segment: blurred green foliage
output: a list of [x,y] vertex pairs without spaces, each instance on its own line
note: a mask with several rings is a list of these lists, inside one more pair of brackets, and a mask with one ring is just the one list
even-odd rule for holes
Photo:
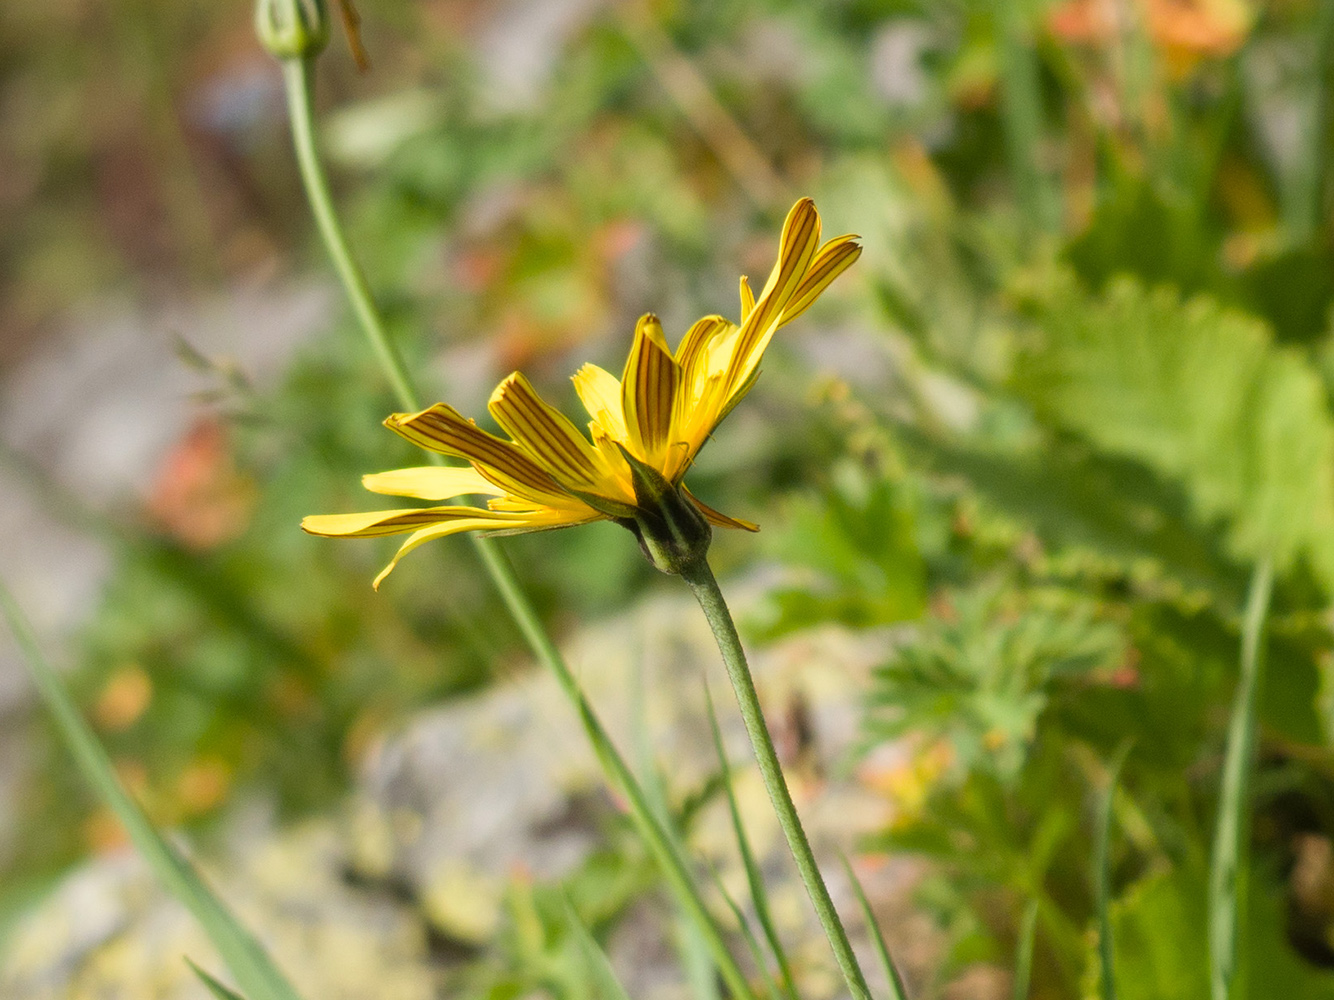
[[[1262,704],[1245,970],[1248,997],[1334,995],[1334,868],[1305,864],[1312,843],[1334,843],[1334,6],[1307,0],[1142,2],[1123,30],[1100,19],[1104,4],[998,0],[841,0],[820,8],[785,0],[647,6],[675,56],[687,59],[778,175],[794,191],[814,194],[830,224],[862,232],[867,244],[856,277],[778,343],[758,389],[704,455],[691,481],[704,499],[763,523],[760,539],[719,537],[715,551],[724,567],[778,566],[750,634],[760,641],[830,621],[885,636],[884,661],[866,703],[865,746],[904,740],[913,759],[890,791],[898,817],[876,844],[930,856],[936,865],[918,895],[950,941],[937,985],[977,961],[1010,966],[1023,912],[1037,901],[1032,997],[1071,997],[1094,991],[1094,804],[1118,748],[1131,745],[1113,804],[1116,834],[1110,852],[1118,986],[1125,997],[1196,997],[1203,994],[1207,861],[1226,718],[1235,682],[1240,602],[1251,562],[1272,555],[1279,567]],[[556,387],[572,356],[614,365],[639,311],[658,309],[670,327],[711,311],[734,312],[736,271],[768,266],[764,237],[786,204],[754,205],[713,137],[661,86],[662,56],[601,8],[570,36],[535,95],[507,105],[470,49],[465,16],[427,6],[364,13],[375,72],[369,83],[349,75],[335,55],[320,64],[333,95],[324,125],[352,213],[354,241],[412,361],[439,395],[483,391],[440,372],[481,345],[505,369],[521,365]],[[266,795],[291,812],[330,803],[373,736],[413,707],[482,683],[520,658],[518,642],[464,546],[436,545],[403,565],[378,600],[367,589],[383,552],[299,536],[292,526],[310,511],[353,510],[365,503],[358,475],[417,460],[378,423],[392,405],[349,327],[304,352],[277,389],[256,396],[225,390],[237,470],[255,487],[254,513],[243,534],[200,553],[177,538],[124,524],[116,573],[84,637],[75,683],[95,718],[118,676],[139,671],[152,699],[102,736],[169,822],[215,818],[235,794]],[[39,304],[147,270],[133,240],[118,263],[78,236],[97,224],[89,177],[139,132],[46,141],[42,185],[1,239],[32,247],[1,279],[15,302]],[[278,122],[261,115],[229,156],[223,197],[177,186],[197,174],[185,168],[150,174],[174,207],[172,260],[194,280],[212,280],[232,259],[200,248],[276,245],[305,230]],[[654,577],[628,540],[612,526],[519,539],[507,544],[546,613],[561,628],[638,596]],[[544,885],[514,888],[501,938],[476,971],[489,997],[545,988],[562,997],[590,988],[561,897]],[[184,92],[190,54],[210,51],[230,14],[185,8],[166,20],[162,4],[117,4],[107,15],[130,39],[159,32],[162,56],[115,64],[136,83],[134,107],[165,150],[180,139],[156,102]],[[53,758],[34,787],[22,870],[56,870],[90,842],[100,844],[72,778]],[[59,67],[68,33],[6,11],[2,47],[23,52],[4,79],[64,95]],[[590,896],[576,905],[596,931],[644,884],[625,837],[581,879]],[[128,41],[102,51],[81,27],[71,52],[110,61],[133,51]],[[819,332],[852,331],[859,350],[844,358]],[[216,795],[190,795],[201,773],[224,776]],[[213,230],[188,220],[216,200]],[[239,210],[228,193],[248,185],[256,201]],[[821,377],[781,342],[798,338]]]

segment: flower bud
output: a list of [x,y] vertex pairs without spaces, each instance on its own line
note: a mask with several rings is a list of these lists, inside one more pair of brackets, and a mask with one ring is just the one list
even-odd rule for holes
[[641,462],[622,448],[622,453],[630,465],[633,485],[636,496],[636,507],[633,520],[622,522],[635,534],[646,557],[660,571],[670,574],[683,574],[705,559],[711,539],[712,529],[701,511],[687,496],[652,467]]
[[310,57],[321,53],[329,39],[329,24],[325,0],[256,0],[255,25],[260,42],[270,54],[281,60]]

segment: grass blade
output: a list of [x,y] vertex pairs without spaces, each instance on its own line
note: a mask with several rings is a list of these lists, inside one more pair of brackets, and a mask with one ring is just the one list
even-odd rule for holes
[[716,868],[709,865],[709,871],[716,890],[722,898],[737,922],[740,931],[747,945],[756,967],[763,976],[770,996],[776,997],[780,995],[778,986],[771,974],[763,951],[744,913],[726,888]]
[[767,942],[777,963],[784,995],[793,1000],[797,997],[794,979],[786,953],[775,927],[762,874],[745,831],[732,783],[732,773],[724,747],[714,704],[706,681],[704,687],[715,750],[719,761],[720,771],[728,803],[731,820],[746,874],[749,889],[756,914]]
[[186,962],[200,980],[218,1000],[246,1000],[243,996],[228,988],[207,972],[201,968],[187,957]]
[[121,786],[107,753],[80,713],[50,664],[46,661],[31,630],[7,589],[0,585],[0,608],[19,646],[37,691],[55,720],[62,737],[85,778],[114,812],[134,845],[167,889],[189,909],[208,935],[249,1000],[298,1000],[298,995],[259,944],[206,885],[188,860],[162,837],[139,806]]
[[613,969],[605,952],[579,916],[568,894],[564,898],[567,916],[591,970],[595,982],[604,1000],[630,1000],[628,993]]
[[1037,156],[1042,140],[1042,105],[1038,56],[1027,21],[1029,14],[1028,5],[1017,0],[994,0],[1000,73],[1002,122],[1011,175],[1019,202],[1029,223],[1039,229],[1051,229],[1057,225],[1059,207],[1047,179],[1039,166]]
[[1094,853],[1095,879],[1095,904],[1098,924],[1101,1000],[1116,1000],[1113,939],[1110,916],[1110,847],[1114,800],[1120,773],[1131,746],[1126,743],[1116,754],[1109,769],[1108,784],[1099,806]]
[[1033,898],[1026,907],[1020,925],[1012,994],[1013,1000],[1028,1000],[1039,910],[1039,901]]
[[1238,956],[1238,925],[1244,887],[1242,878],[1249,816],[1249,780],[1254,751],[1256,710],[1263,669],[1262,641],[1272,587],[1272,568],[1268,559],[1257,566],[1252,576],[1243,623],[1240,674],[1228,731],[1210,871],[1209,911],[1210,979],[1212,1000],[1229,1000],[1234,988]]
[[839,855],[847,877],[853,889],[869,933],[878,955],[887,981],[890,1000],[907,1000],[907,995],[900,975],[893,961],[886,941],[875,917],[863,886],[845,855]]
[[[676,850],[684,856],[685,850],[679,826],[672,816],[662,775],[655,763],[652,747],[652,737],[648,719],[648,695],[644,652],[641,647],[636,658],[637,667],[632,673],[631,702],[633,747],[645,799],[659,823],[672,839]],[[676,899],[674,943],[689,985],[696,1000],[721,1000],[716,965],[713,960],[705,930],[701,928],[686,907]]]

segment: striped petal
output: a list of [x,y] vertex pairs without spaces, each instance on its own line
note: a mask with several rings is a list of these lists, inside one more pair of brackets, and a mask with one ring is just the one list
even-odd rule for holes
[[682,371],[667,347],[660,324],[654,314],[647,314],[638,322],[634,341],[622,380],[622,404],[629,433],[629,442],[642,460],[651,465],[659,465],[662,452],[670,442],[674,402]]
[[478,508],[462,506],[445,506],[439,507],[325,515],[311,515],[303,519],[301,527],[306,532],[327,537],[376,537],[414,531],[446,522],[455,522],[461,519],[487,518],[513,520],[515,515],[497,513]]
[[609,473],[601,455],[565,416],[545,402],[522,374],[516,372],[501,383],[492,395],[489,408],[496,420],[526,452],[539,462],[556,481],[572,489],[587,492],[621,494],[618,485]]
[[780,241],[778,260],[752,311],[746,317],[727,368],[726,385],[727,392],[744,382],[758,362],[773,333],[777,329],[784,310],[792,299],[804,278],[819,247],[821,223],[811,198],[803,198],[796,203],[788,214]]
[[780,325],[790,322],[808,309],[824,290],[860,256],[862,248],[856,235],[844,235],[829,241],[819,251],[788,305],[784,308],[780,320]]
[[740,281],[741,321],[744,323],[749,314],[754,310],[756,302],[755,296],[748,281],[748,276],[742,275]]
[[468,459],[484,477],[504,490],[541,504],[563,507],[582,506],[562,490],[547,472],[518,446],[485,432],[442,402],[416,414],[394,414],[385,421],[385,425],[413,443],[425,449]]
[[629,440],[622,406],[622,390],[620,380],[605,370],[593,364],[584,364],[572,378],[576,392],[592,420],[612,439],[623,441]]
[[487,534],[515,534],[571,526],[598,519],[599,515],[592,512],[582,515],[567,511],[545,510],[526,515],[508,515],[483,511],[474,511],[474,516],[428,526],[412,534],[400,547],[386,567],[379,573],[373,582],[373,588],[377,590],[382,582],[394,569],[402,558],[421,545],[433,540],[473,530],[481,531]]
[[427,466],[402,469],[367,475],[362,478],[363,486],[369,491],[381,494],[435,501],[441,501],[472,494],[492,496],[502,495],[503,491],[470,466],[458,467]]

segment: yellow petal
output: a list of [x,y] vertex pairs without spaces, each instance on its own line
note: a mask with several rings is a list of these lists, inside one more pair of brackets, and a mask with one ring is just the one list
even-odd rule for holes
[[808,309],[824,290],[860,256],[862,248],[857,235],[845,235],[831,240],[820,249],[789,303],[783,310],[780,320],[780,325],[788,323]]
[[470,466],[460,467],[427,466],[395,470],[363,476],[362,484],[366,489],[375,493],[437,501],[452,499],[459,496],[474,494],[491,496],[500,495],[503,491]]
[[622,408],[622,391],[620,381],[612,374],[593,364],[584,364],[572,378],[576,392],[593,421],[614,441],[628,442],[628,433]]
[[780,241],[779,258],[754,308],[742,324],[733,355],[728,364],[726,387],[728,391],[744,381],[757,364],[783,313],[806,274],[819,246],[821,223],[817,212],[810,198],[803,198],[796,203],[788,214]]
[[537,502],[554,506],[582,506],[559,487],[548,473],[519,447],[484,431],[442,402],[416,414],[394,414],[385,421],[385,425],[408,440],[426,449],[469,459],[483,476],[504,490]]
[[647,313],[638,323],[634,341],[622,380],[622,406],[632,448],[644,462],[657,467],[660,463],[663,450],[670,442],[673,407],[680,377],[680,368],[668,349],[657,317]]
[[740,280],[741,320],[743,323],[748,315],[755,308],[756,300],[753,292],[749,284],[747,276],[743,275]]
[[560,483],[580,491],[599,493],[611,490],[619,497],[619,490],[598,452],[567,418],[544,401],[524,376],[516,372],[502,382],[491,398],[489,409],[499,424]]
[[476,530],[492,534],[499,533],[508,534],[570,526],[598,519],[596,512],[581,515],[568,511],[544,510],[527,515],[508,515],[483,511],[474,511],[475,516],[429,526],[416,532],[405,541],[388,564],[373,581],[373,588],[378,590],[379,586],[404,556],[426,542],[464,532]]
[[414,531],[446,521],[455,521],[461,518],[497,516],[483,509],[459,506],[438,507],[326,515],[312,515],[302,519],[301,528],[308,533],[330,537],[375,537]]

